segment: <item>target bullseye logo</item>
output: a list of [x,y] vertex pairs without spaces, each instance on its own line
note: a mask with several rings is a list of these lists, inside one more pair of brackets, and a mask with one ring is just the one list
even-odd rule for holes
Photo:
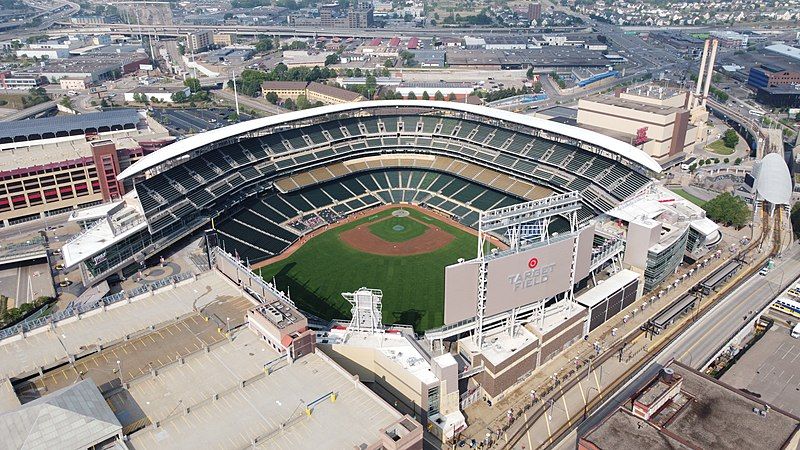
[[531,258],[528,262],[528,267],[531,269],[533,269],[537,267],[539,262],[537,258],[533,257],[535,258]]

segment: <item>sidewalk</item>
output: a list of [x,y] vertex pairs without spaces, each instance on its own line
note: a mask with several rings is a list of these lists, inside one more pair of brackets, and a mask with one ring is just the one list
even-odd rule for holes
[[[728,261],[731,256],[729,244],[720,244],[721,256],[713,259],[703,268],[698,264],[679,268],[678,272],[666,280],[661,286],[673,286],[677,280],[678,286],[670,289],[651,305],[644,306],[656,292],[644,294],[640,299],[591,332],[588,340],[579,342],[536,370],[534,374],[519,385],[503,399],[495,403],[490,407],[483,401],[476,402],[464,411],[469,427],[461,434],[469,439],[483,440],[487,432],[495,432],[508,422],[508,411],[513,409],[514,415],[531,408],[531,391],[535,391],[535,398],[540,400],[552,390],[554,384],[562,385],[579,371],[583,373],[592,360],[600,354],[594,351],[594,343],[600,344],[601,354],[628,334],[637,330],[649,319],[670,303],[686,293],[696,282],[709,275],[720,266]],[[626,361],[642,353],[648,341],[642,340],[635,345],[626,347],[622,357]],[[606,378],[609,383],[625,370],[620,370],[616,377],[610,372]],[[693,275],[680,281],[691,269],[695,269]],[[602,390],[598,380],[598,390]],[[614,328],[617,332],[612,336]]]

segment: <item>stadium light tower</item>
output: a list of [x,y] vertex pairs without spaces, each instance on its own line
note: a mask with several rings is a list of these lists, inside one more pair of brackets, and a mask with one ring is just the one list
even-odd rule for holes
[[341,295],[353,306],[351,310],[352,318],[348,327],[348,331],[360,331],[372,333],[384,333],[382,321],[382,307],[381,302],[383,294],[381,290],[363,287],[352,293],[342,293]]

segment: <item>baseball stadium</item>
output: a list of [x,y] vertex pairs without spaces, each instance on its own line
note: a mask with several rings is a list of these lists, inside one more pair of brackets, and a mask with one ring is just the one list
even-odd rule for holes
[[[133,179],[135,186],[102,227],[95,226],[66,248],[65,255],[71,265],[80,264],[85,283],[92,284],[162,251],[186,236],[212,227],[222,248],[246,262],[279,288],[287,288],[301,309],[325,319],[347,317],[349,305],[339,295],[365,285],[381,287],[385,294],[383,318],[387,323],[410,323],[422,330],[443,325],[444,267],[475,255],[477,227],[480,213],[573,191],[580,195],[577,221],[583,224],[646,187],[660,166],[638,149],[592,131],[513,113],[473,105],[430,101],[372,101],[328,106],[249,121],[189,137],[146,156],[120,174],[119,180]],[[549,235],[568,230],[568,222],[557,216],[547,224]],[[505,246],[505,229],[493,232],[498,247]]]
[[[697,258],[719,242],[720,232],[699,210],[653,182],[662,167],[639,149],[596,132],[521,114],[454,102],[399,100],[331,105],[247,121],[188,137],[146,155],[115,176],[120,186],[134,186],[115,202],[79,212],[85,228],[61,249],[68,267],[78,267],[85,285],[136,275],[140,268],[194,245],[201,245],[208,264],[254,300],[245,322],[281,354],[299,357],[315,345],[365,380],[374,379],[390,396],[423,418],[448,416],[434,426],[444,435],[464,425],[458,395],[498,400],[533,372],[627,308],[673,273],[685,256]],[[466,376],[473,387],[461,391]],[[438,396],[446,378],[446,398]]]

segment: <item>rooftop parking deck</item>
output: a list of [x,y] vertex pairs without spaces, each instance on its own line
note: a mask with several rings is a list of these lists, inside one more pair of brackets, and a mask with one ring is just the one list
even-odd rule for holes
[[152,326],[171,323],[178,317],[193,313],[194,308],[203,308],[212,303],[240,296],[239,291],[220,275],[215,273],[207,273],[199,276],[197,281],[187,281],[172,287],[168,286],[150,295],[145,294],[134,299],[129,303],[122,301],[103,309],[97,309],[83,315],[80,319],[73,317],[57,323],[52,327],[44,327],[31,331],[24,337],[19,335],[0,341],[0,377],[14,377],[36,373],[40,367],[50,367],[68,359],[70,355],[82,355],[93,352],[100,346],[107,347],[118,341],[147,329]]
[[[136,450],[169,448],[173,449],[218,448],[249,448],[255,439],[259,448],[280,449],[317,448],[351,448],[379,440],[379,429],[387,426],[399,419],[401,415],[319,352],[306,356],[255,381],[170,420],[163,421],[158,428],[151,426],[131,435],[129,445]],[[245,358],[256,348],[241,349]],[[311,408],[311,415],[306,414],[305,407],[320,399]],[[185,384],[184,380],[178,378],[177,384]],[[331,392],[336,393],[335,400],[330,397]],[[251,333],[245,329],[240,333]]]

